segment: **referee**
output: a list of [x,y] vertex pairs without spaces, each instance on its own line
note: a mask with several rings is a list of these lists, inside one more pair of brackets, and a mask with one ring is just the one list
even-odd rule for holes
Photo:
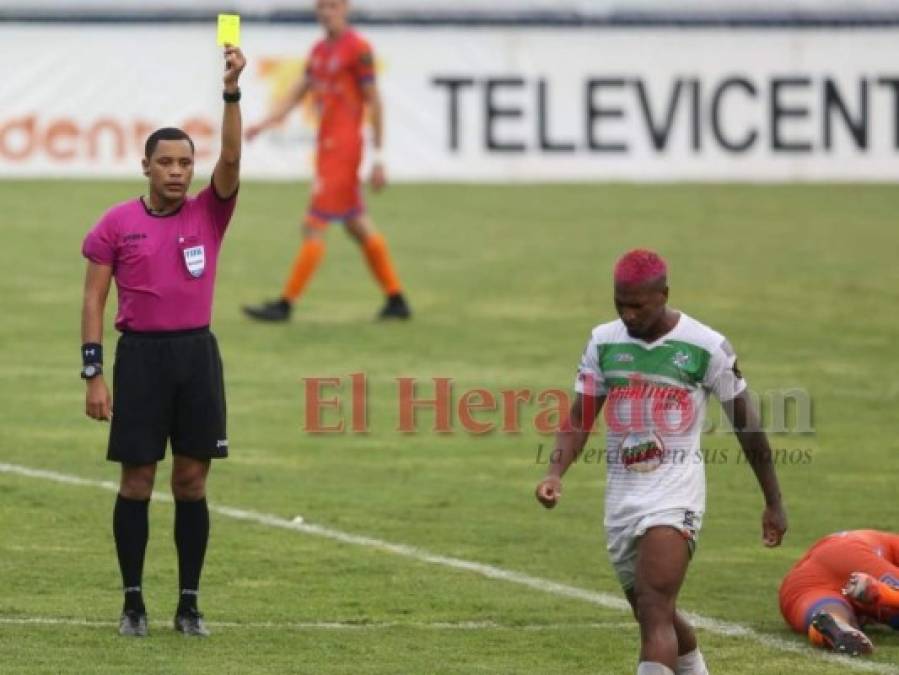
[[[148,509],[158,462],[163,459],[167,442],[171,441],[173,460],[171,487],[175,502],[174,536],[177,550],[180,594],[174,622],[175,629],[185,635],[208,636],[196,602],[209,531],[209,519],[205,487],[211,459],[228,456],[222,363],[215,338],[209,329],[217,261],[222,240],[235,207],[238,187],[242,129],[238,80],[247,60],[239,49],[226,44],[222,146],[210,184],[193,197],[187,196],[194,169],[194,143],[183,130],[171,128],[158,129],[146,141],[143,173],[149,179],[148,194],[112,207],[86,236],[81,253],[88,259],[82,313],[82,377],[86,382],[86,415],[97,420],[111,420],[107,459],[121,464],[120,486],[113,514],[113,530],[124,589],[124,606],[118,631],[123,636],[146,636],[147,616],[142,594],[142,574],[148,534]],[[114,326],[122,333],[117,345],[113,379],[114,404],[103,375],[103,314],[112,278],[118,291],[118,310]]]

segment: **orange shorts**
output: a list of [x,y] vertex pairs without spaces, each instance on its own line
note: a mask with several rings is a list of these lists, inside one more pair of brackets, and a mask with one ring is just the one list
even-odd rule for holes
[[307,223],[314,226],[324,226],[333,221],[343,221],[362,214],[365,210],[359,177],[359,169],[361,162],[361,146],[358,150],[352,149],[337,151],[320,150],[317,161],[316,175],[311,202],[307,214]]
[[841,604],[852,610],[857,611],[840,593],[852,572],[864,572],[878,578],[899,575],[899,569],[877,554],[870,544],[851,535],[846,536],[832,535],[818,542],[808,552],[788,573],[781,584],[779,595],[781,613],[789,625],[798,632],[805,633],[814,614],[827,604]]

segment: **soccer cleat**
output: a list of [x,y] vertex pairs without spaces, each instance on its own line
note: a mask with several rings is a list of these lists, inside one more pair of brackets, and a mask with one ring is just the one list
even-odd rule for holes
[[291,306],[290,302],[283,298],[277,300],[254,306],[245,306],[242,308],[244,313],[249,317],[259,321],[272,322],[277,322],[286,321],[290,318],[291,310]]
[[873,606],[877,604],[880,598],[880,582],[872,576],[862,572],[855,572],[850,575],[846,584],[842,590],[842,594],[853,601],[864,606]]
[[187,636],[208,637],[211,633],[205,626],[203,619],[203,615],[195,608],[191,607],[178,611],[174,619],[174,626],[175,630]]
[[836,619],[826,612],[819,612],[812,619],[809,629],[809,638],[814,644],[826,647],[837,653],[854,657],[864,654],[871,654],[874,650],[873,645],[869,639],[862,631]]
[[126,609],[121,614],[118,632],[120,636],[135,637],[146,637],[148,633],[148,625],[146,612],[130,609]]
[[411,318],[411,311],[404,297],[400,292],[392,295],[388,296],[386,303],[380,312],[378,318],[383,320],[388,319],[401,319],[403,320]]

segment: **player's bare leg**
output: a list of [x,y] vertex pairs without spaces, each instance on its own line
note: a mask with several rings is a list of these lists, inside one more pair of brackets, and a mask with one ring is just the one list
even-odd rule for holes
[[[703,657],[699,649],[694,629],[679,612],[675,611],[674,627],[678,643],[678,651],[676,675],[708,675],[708,671]],[[637,618],[634,590],[630,589],[625,593],[634,613],[635,618]]]
[[293,304],[299,297],[311,279],[322,260],[325,252],[325,243],[324,234],[328,223],[316,219],[311,216],[307,216],[303,226],[301,246],[292,265],[290,273],[284,287],[280,298],[257,305],[244,306],[242,309],[247,316],[253,319],[266,322],[286,322],[290,317]]
[[132,637],[145,637],[148,631],[147,617],[142,592],[142,576],[146,547],[149,534],[148,509],[155,479],[156,463],[141,465],[123,464],[121,468],[120,485],[113,516],[113,530],[120,569],[123,581],[124,603],[119,625],[119,635]]
[[[679,612],[675,612],[674,625],[678,643],[678,657],[687,654],[695,650],[698,644],[694,630],[690,624],[681,616]],[[631,589],[625,592],[626,597],[630,604],[634,614],[634,618],[637,619],[637,614],[634,591]]]
[[174,623],[175,630],[185,635],[205,637],[209,635],[197,606],[200,579],[209,533],[209,518],[206,500],[206,482],[211,462],[182,455],[175,455],[171,480],[172,493],[175,500],[175,539],[178,556],[180,595]]
[[383,236],[377,232],[371,219],[365,213],[345,219],[345,227],[348,235],[360,245],[373,276],[381,287],[386,296],[386,302],[379,314],[380,319],[407,319],[411,316],[411,312],[403,295],[399,280],[389,254],[386,242]]
[[[680,650],[679,637],[675,625],[677,617],[675,605],[677,595],[684,579],[690,558],[688,545],[681,533],[671,527],[656,527],[648,530],[640,539],[637,546],[636,579],[633,591],[634,604],[641,634],[640,672],[666,672],[663,668],[668,668],[672,673],[676,672]],[[683,620],[682,636],[686,643],[683,648],[689,648],[691,639],[695,648],[695,636]]]
[[366,215],[361,215],[345,220],[345,229],[348,235],[360,245],[362,245],[370,237],[377,234],[373,221]]
[[835,652],[851,656],[856,656],[873,653],[873,645],[867,636],[860,629],[857,617],[850,607],[836,599],[830,603],[823,604],[812,618],[808,630],[808,638],[814,645],[829,649]]

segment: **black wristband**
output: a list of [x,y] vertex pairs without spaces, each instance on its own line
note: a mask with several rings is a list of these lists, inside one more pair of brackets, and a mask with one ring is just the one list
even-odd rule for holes
[[223,100],[227,103],[235,103],[241,101],[241,91],[239,87],[234,93],[228,93],[227,91],[223,91]]
[[81,348],[83,366],[103,363],[103,349],[101,344],[97,343],[84,343]]

